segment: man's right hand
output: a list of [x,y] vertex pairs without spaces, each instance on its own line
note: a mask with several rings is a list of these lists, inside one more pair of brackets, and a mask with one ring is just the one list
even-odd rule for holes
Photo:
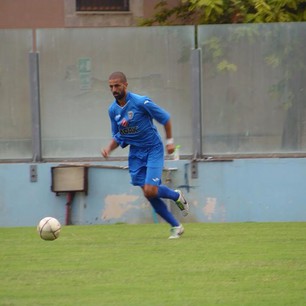
[[104,158],[108,158],[109,154],[109,151],[107,149],[103,148],[101,150],[101,154]]

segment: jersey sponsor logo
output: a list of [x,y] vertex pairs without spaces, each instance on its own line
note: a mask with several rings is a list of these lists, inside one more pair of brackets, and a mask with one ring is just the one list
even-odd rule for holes
[[138,126],[133,126],[135,127],[128,127],[122,128],[120,129],[120,133],[121,135],[134,134],[138,133]]
[[129,120],[133,119],[134,113],[131,111],[129,111],[128,114],[128,118]]
[[128,125],[128,122],[124,117],[122,121],[121,120],[121,125],[125,127],[129,126]]

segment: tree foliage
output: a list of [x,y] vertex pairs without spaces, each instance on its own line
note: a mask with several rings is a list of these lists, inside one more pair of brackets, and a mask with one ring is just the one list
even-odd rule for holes
[[200,24],[216,24],[239,23],[260,23],[283,22],[289,22],[306,21],[306,0],[182,0],[178,6],[168,8],[167,1],[161,0],[155,7],[156,12],[152,18],[142,20],[139,24],[144,26],[157,25]]

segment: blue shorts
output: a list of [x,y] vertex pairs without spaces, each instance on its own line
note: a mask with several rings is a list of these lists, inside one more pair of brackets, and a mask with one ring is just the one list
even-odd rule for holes
[[164,163],[164,151],[163,144],[161,143],[154,146],[145,148],[141,148],[133,146],[130,147],[129,158],[129,170],[131,178],[131,184],[142,187],[146,184],[153,185],[157,186],[161,184],[162,175]]

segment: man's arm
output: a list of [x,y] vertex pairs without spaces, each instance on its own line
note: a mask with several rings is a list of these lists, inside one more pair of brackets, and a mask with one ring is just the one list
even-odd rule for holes
[[112,139],[107,147],[103,149],[101,149],[101,153],[104,158],[108,158],[111,152],[116,149],[119,145],[114,139]]
[[172,126],[170,118],[165,124],[164,126],[165,130],[166,138],[166,146],[167,152],[168,154],[172,154],[175,150],[174,139],[172,137]]

